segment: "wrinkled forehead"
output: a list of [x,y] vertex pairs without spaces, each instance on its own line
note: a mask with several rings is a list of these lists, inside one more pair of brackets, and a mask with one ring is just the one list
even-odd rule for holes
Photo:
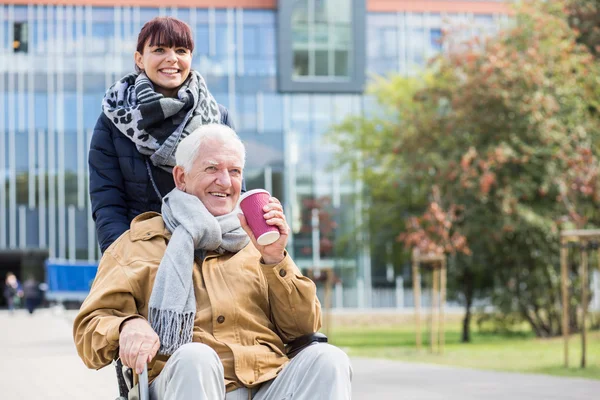
[[242,148],[234,143],[223,143],[214,139],[203,144],[199,150],[195,161],[207,166],[211,165],[216,166],[222,166],[242,168],[244,167],[244,161],[243,148]]

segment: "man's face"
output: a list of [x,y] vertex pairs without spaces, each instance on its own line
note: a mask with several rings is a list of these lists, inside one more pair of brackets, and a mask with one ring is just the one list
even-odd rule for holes
[[185,192],[197,196],[212,215],[219,216],[231,213],[237,204],[241,191],[243,167],[243,159],[238,149],[230,145],[224,145],[221,141],[211,140],[203,144],[191,170],[184,176]]

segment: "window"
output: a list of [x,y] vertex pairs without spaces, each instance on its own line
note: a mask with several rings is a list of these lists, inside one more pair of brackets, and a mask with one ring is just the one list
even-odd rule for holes
[[280,92],[362,92],[364,83],[365,33],[365,0],[300,0],[288,1],[280,0],[279,5],[279,70]]
[[[293,62],[293,80],[300,80],[304,78],[327,77],[346,80],[350,78],[349,54],[351,50],[351,21],[352,8],[348,7],[350,1],[345,4],[337,4],[341,1],[309,0],[297,1],[292,12],[292,50],[294,55]],[[339,10],[337,6],[341,6]]]
[[14,26],[14,32],[13,49],[15,53],[28,53],[28,24],[25,22],[15,22],[13,26]]

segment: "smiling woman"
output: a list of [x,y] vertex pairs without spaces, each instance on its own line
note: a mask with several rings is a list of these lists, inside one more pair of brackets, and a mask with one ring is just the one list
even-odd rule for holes
[[97,122],[93,133],[89,155],[90,175],[90,195],[92,206],[92,215],[95,222],[100,246],[103,253],[128,228],[133,218],[144,212],[150,211],[161,212],[162,198],[175,187],[172,171],[175,164],[175,151],[181,141],[200,126],[217,123],[232,126],[226,109],[217,102],[210,92],[201,73],[191,69],[194,46],[193,35],[188,25],[178,19],[170,17],[157,17],[146,23],[140,32],[134,57],[136,71],[123,77],[108,89],[102,102],[102,113]]
[[156,91],[167,97],[176,97],[177,91],[189,76],[194,45],[191,32],[188,26],[183,22],[173,18],[157,18],[155,23],[147,23],[139,34],[135,58],[136,68],[139,72],[143,71],[154,84]]

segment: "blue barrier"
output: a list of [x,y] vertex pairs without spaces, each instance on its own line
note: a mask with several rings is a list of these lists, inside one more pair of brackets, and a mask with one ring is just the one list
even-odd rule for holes
[[96,263],[82,262],[70,262],[63,260],[47,260],[45,264],[46,273],[48,288],[46,295],[47,300],[61,301],[83,301],[89,292],[93,281],[96,275],[98,265]]

